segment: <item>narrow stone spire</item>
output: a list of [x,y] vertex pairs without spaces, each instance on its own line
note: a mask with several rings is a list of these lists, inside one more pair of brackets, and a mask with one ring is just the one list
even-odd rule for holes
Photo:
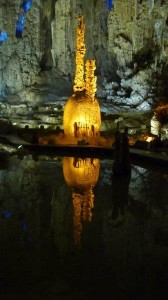
[[86,50],[85,45],[84,39],[85,31],[85,27],[83,15],[78,18],[79,25],[78,23],[77,31],[77,35],[76,50],[76,67],[74,83],[74,88],[73,86],[74,92],[81,91],[85,89],[84,72],[84,58]]
[[94,74],[94,72],[96,68],[95,60],[91,60],[89,58],[86,62],[86,92],[89,98],[93,101],[95,100],[96,86],[97,78]]

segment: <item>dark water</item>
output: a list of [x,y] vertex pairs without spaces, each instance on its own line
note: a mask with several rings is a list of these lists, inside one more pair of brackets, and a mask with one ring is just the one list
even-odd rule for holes
[[168,299],[168,177],[167,173],[132,165],[131,179],[119,179],[112,178],[112,161],[108,160],[99,161],[92,159],[69,159],[42,157],[37,161],[32,160],[30,155],[21,160],[16,157],[11,158],[8,165],[1,166],[0,175],[0,300],[15,300],[81,299]]

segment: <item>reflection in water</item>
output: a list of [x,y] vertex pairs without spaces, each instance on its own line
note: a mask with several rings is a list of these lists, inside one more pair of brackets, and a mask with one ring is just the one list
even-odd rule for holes
[[92,219],[92,210],[94,206],[94,197],[93,188],[98,181],[100,164],[98,159],[84,158],[86,159],[69,157],[65,157],[63,161],[63,171],[65,180],[72,190],[72,195],[74,211],[74,218],[73,216],[74,224],[74,241],[77,248],[80,248],[82,228],[82,221],[86,222],[90,222]]
[[113,221],[113,225],[116,225],[124,221],[125,215],[127,208],[129,200],[129,185],[131,177],[129,176],[119,178],[118,176],[113,176],[112,181],[112,196],[113,210],[112,217]]
[[[130,182],[126,179],[118,180],[112,177],[112,171],[113,161],[106,160],[65,158],[62,165],[62,158],[55,159],[47,157],[39,157],[39,161],[34,161],[30,155],[20,160],[16,157],[10,157],[8,169],[0,168],[0,299],[48,300],[61,299],[111,299],[140,300],[167,299],[168,287],[168,197],[168,179],[167,174],[159,171],[137,166],[132,166]],[[82,251],[74,252],[74,227],[77,248],[81,245]],[[160,297],[164,293],[165,297]]]

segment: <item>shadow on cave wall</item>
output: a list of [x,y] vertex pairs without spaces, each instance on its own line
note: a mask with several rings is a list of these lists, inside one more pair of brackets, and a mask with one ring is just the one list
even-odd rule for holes
[[48,71],[50,71],[53,67],[53,61],[51,52],[52,46],[52,39],[51,26],[51,22],[55,16],[55,0],[51,0],[47,1],[47,5],[45,0],[42,0],[41,3],[41,27],[40,25],[41,31],[41,35],[43,38],[44,51],[41,59],[40,64],[41,72]]

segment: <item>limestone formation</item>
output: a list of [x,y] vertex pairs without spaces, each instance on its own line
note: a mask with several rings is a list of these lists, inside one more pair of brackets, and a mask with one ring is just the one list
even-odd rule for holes
[[40,13],[40,5],[39,1],[34,1],[34,4],[31,9],[26,18],[25,31],[24,29],[23,39],[16,39],[15,34],[15,29],[16,23],[19,13],[19,1],[13,0],[7,1],[9,2],[3,1],[0,7],[0,29],[5,30],[8,34],[9,38],[0,47],[0,90],[0,95],[4,96],[8,94],[13,94],[17,93],[27,86],[31,86],[35,81],[35,76],[39,73],[40,69],[40,62],[42,54],[41,43]]
[[86,50],[85,45],[84,39],[85,29],[85,24],[83,18],[83,16],[80,16],[78,20],[79,24],[77,28],[77,36],[76,41],[77,39],[76,46],[76,66],[74,84],[74,92],[82,91],[85,89],[84,74],[84,58]]
[[[168,5],[167,1],[155,3],[152,1],[129,1],[123,0],[114,2],[114,10],[109,13],[108,20],[108,50],[113,56],[115,55],[118,65],[117,75],[119,76],[119,82],[129,96],[130,100],[127,102],[133,105],[139,105],[144,101],[151,100],[151,93],[155,98],[152,99],[152,103],[156,101],[157,92],[153,95],[152,90],[154,82],[154,78],[162,74],[163,70],[163,60],[167,65],[168,55],[167,32],[167,21]],[[127,87],[123,85],[123,80],[128,83]],[[147,107],[148,111],[151,107]],[[128,99],[125,99],[126,104]]]
[[[74,86],[74,93],[68,100],[64,108],[63,122],[64,132],[67,138],[81,138],[79,139],[93,138],[92,143],[98,142],[96,141],[100,133],[101,119],[100,109],[98,101],[95,97],[96,87],[96,78],[94,74],[95,66],[95,60],[86,60],[86,73],[85,75],[84,61],[84,57],[86,49],[84,40],[85,32],[85,25],[84,20],[82,15],[78,19],[79,23],[77,29],[77,34],[76,57],[76,64]],[[74,140],[75,143],[78,142]]]
[[86,92],[88,96],[89,96],[92,101],[96,100],[95,99],[95,94],[97,90],[96,81],[97,83],[97,78],[94,74],[94,72],[96,68],[96,64],[95,60],[89,60],[89,58],[86,62]]
[[[16,39],[15,34],[15,27],[19,12],[19,1],[13,0],[1,0],[0,9],[0,30],[6,30],[8,38],[0,47],[0,87],[1,109],[1,118],[11,118],[5,112],[4,101],[8,107],[14,98],[17,104],[31,102],[32,106],[50,101],[57,103],[60,98],[59,86],[56,91],[53,82],[60,78],[66,78],[71,84],[75,74],[75,66],[76,28],[79,15],[84,15],[86,26],[85,38],[86,52],[85,59],[96,60],[97,92],[97,97],[101,99],[100,104],[104,114],[108,115],[117,113],[138,112],[144,113],[149,112],[161,102],[166,104],[168,91],[167,83],[168,75],[168,0],[160,1],[114,0],[114,8],[108,11],[105,5],[105,1],[99,0],[94,1],[86,0],[34,0],[30,10],[26,16],[26,21],[22,39]],[[44,91],[48,83],[50,88]]]

